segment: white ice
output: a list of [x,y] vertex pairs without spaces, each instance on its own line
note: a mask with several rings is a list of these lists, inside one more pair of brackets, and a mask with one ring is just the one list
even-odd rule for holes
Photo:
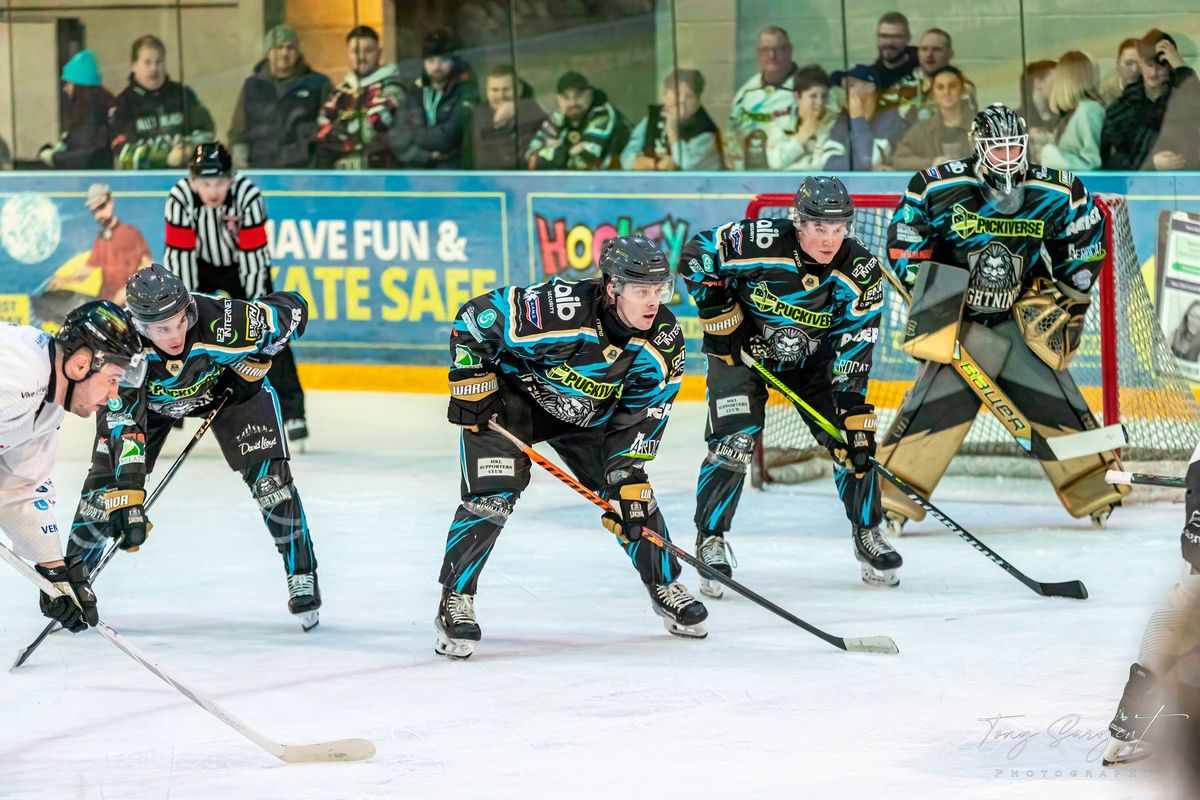
[[[1177,574],[1182,505],[1170,503],[1119,509],[1104,532],[1066,516],[1043,481],[948,479],[934,498],[946,511],[1032,577],[1045,581],[1084,579],[1092,595],[1086,602],[1038,597],[932,520],[896,543],[905,558],[898,590],[869,589],[861,583],[841,507],[828,482],[744,496],[731,539],[740,563],[736,578],[813,624],[841,636],[889,635],[900,645],[899,656],[845,654],[736,595],[712,601],[707,641],[667,635],[628,561],[587,503],[538,469],[484,572],[476,607],[485,636],[468,662],[449,662],[433,654],[433,620],[446,529],[458,499],[457,440],[440,397],[312,392],[310,398],[311,447],[292,461],[318,552],[324,601],[320,628],[306,636],[288,614],[282,566],[240,477],[227,470],[210,435],[150,514],[156,529],[140,553],[119,555],[97,583],[103,619],[138,645],[271,737],[296,744],[357,735],[374,740],[379,753],[369,762],[304,766],[282,765],[178,694],[95,634],[55,634],[21,670],[0,673],[0,798],[200,798],[638,798],[1090,798],[1146,797],[1156,781],[1143,770],[1102,771],[1098,757],[1146,617]],[[694,481],[704,451],[702,406],[678,403],[651,476],[677,542],[691,548]],[[0,636],[4,663],[43,626],[32,588],[0,564]],[[57,482],[61,523],[68,526],[89,447],[90,424],[74,419],[65,428]],[[176,431],[158,466],[161,474],[188,437]],[[696,592],[697,576],[687,567],[684,581]]]

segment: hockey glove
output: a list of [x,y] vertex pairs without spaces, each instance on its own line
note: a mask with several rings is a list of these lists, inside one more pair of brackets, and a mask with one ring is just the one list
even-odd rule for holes
[[1080,344],[1085,318],[1090,307],[1090,301],[1082,301],[1064,294],[1057,298],[1056,304],[1068,314],[1068,320],[1063,330],[1064,346],[1063,368],[1064,370]]
[[833,451],[834,457],[841,461],[847,469],[853,471],[856,477],[861,477],[871,470],[871,460],[876,452],[875,434],[877,427],[877,419],[872,405],[863,403],[851,407],[841,414],[840,424],[843,442],[836,444]]
[[731,366],[739,364],[744,339],[743,314],[740,305],[735,302],[719,310],[702,312],[701,317],[703,328],[702,352],[718,358]]
[[448,421],[477,433],[486,428],[489,421],[493,416],[502,418],[503,410],[503,401],[498,389],[498,380],[495,374],[480,368],[451,370],[450,389],[451,396],[448,409]]
[[246,359],[227,365],[218,379],[216,386],[216,396],[228,395],[230,404],[240,404],[253,398],[262,387],[262,381],[272,366],[270,359],[255,359]]
[[128,490],[111,490],[105,494],[104,502],[109,515],[110,536],[116,539],[118,547],[129,552],[136,552],[146,540],[153,526],[146,517],[143,505],[145,498],[145,491],[136,489]]
[[88,569],[81,558],[66,565],[49,568],[37,565],[35,570],[59,589],[62,594],[56,598],[40,592],[39,603],[42,615],[61,623],[64,628],[77,633],[99,622],[96,597],[90,586]]
[[658,506],[651,487],[644,474],[636,474],[626,478],[627,482],[609,487],[608,495],[614,505],[614,512],[607,512],[602,515],[602,524],[624,544],[641,539],[643,527],[661,528]]

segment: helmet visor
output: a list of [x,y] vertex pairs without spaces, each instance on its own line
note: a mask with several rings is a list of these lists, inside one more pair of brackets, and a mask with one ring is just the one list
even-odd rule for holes
[[138,388],[143,384],[147,371],[147,362],[143,353],[137,353],[132,356],[126,356],[103,352],[99,352],[93,355],[92,372],[98,372],[107,366],[117,366],[123,371],[118,379],[121,387],[128,388]]
[[644,283],[628,281],[624,279],[613,277],[612,282],[614,293],[626,297],[626,299],[638,302],[649,302],[656,301],[662,304],[669,303],[673,296],[674,284],[673,280],[668,280]]

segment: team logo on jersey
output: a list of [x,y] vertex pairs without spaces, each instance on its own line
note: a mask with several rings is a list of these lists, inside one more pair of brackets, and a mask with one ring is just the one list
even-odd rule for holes
[[981,234],[999,237],[1030,238],[1042,238],[1044,233],[1044,221],[1018,218],[995,218],[982,216],[970,211],[960,204],[955,204],[952,209],[951,230],[961,238],[966,239],[976,234]]
[[612,363],[620,356],[623,351],[614,345],[610,345],[603,349],[603,356],[608,363]]
[[526,295],[525,304],[526,317],[530,324],[540,330],[542,328],[541,319],[540,297],[536,294],[532,294]]
[[831,312],[815,312],[803,307],[787,303],[771,292],[766,282],[760,282],[753,287],[750,299],[757,309],[765,313],[778,315],[789,319],[798,324],[816,328],[829,328],[834,320]]
[[165,367],[168,373],[173,376],[177,376],[182,372],[183,364],[183,360],[173,360],[169,360],[165,363]]
[[1020,291],[1020,277],[1023,271],[1023,258],[1013,253],[1000,242],[991,242],[981,250],[969,253],[968,260],[970,274],[965,303],[973,310],[983,313],[1009,312]]
[[496,320],[498,314],[492,309],[488,309],[479,314],[478,319],[478,325],[482,328],[490,327]]
[[801,283],[804,289],[808,291],[811,291],[819,286],[819,280],[815,275],[807,274],[801,279]]
[[[772,358],[782,361],[803,361],[817,351],[819,342],[797,327],[791,326],[778,327],[764,326],[762,335],[763,343],[763,351],[761,355],[756,355],[756,358]],[[752,344],[751,350],[755,349]]]

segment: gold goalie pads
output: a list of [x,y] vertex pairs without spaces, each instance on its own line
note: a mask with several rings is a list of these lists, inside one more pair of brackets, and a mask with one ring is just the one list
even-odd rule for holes
[[1025,342],[1040,359],[1057,372],[1066,369],[1074,353],[1074,348],[1067,333],[1068,325],[1071,321],[1071,315],[1060,303],[1060,298],[1065,294],[1069,300],[1077,300],[1075,293],[1060,285],[1039,277],[1027,293],[1014,303],[1012,311],[1017,326]]
[[960,267],[932,262],[924,262],[919,265],[913,292],[901,350],[914,358],[946,364],[953,359],[954,348],[959,336],[966,291],[970,273]]

